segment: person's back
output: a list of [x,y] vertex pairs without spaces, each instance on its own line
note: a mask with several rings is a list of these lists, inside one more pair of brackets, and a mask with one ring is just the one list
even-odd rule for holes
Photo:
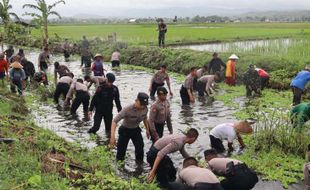
[[63,65],[58,65],[60,66],[56,69],[55,67],[55,71],[53,72],[58,73],[60,79],[62,76],[66,76],[69,72],[70,74],[70,71],[67,66]]
[[113,101],[116,95],[119,96],[118,92],[118,88],[115,85],[109,86],[106,84],[99,86],[96,92],[97,97],[98,96],[97,100],[94,105],[95,105],[96,109],[96,111],[108,110],[112,111],[113,107]]
[[22,60],[22,64],[24,68],[24,70],[26,74],[27,77],[33,77],[35,72],[35,68],[33,63],[27,60]]
[[113,52],[111,57],[111,61],[120,61],[120,56],[121,56],[120,52],[116,51],[114,52]]
[[310,71],[306,70],[299,72],[296,77],[292,80],[291,85],[292,86],[297,87],[302,90],[304,90],[306,85],[310,80]]
[[23,80],[23,74],[24,70],[22,68],[20,69],[13,68],[11,69],[10,70],[10,77],[11,81],[15,81],[15,82]]
[[269,77],[269,74],[264,70],[260,68],[256,68],[255,70],[257,71],[260,77]]
[[291,120],[294,126],[301,126],[310,119],[310,103],[303,103],[296,105],[291,111]]
[[215,58],[214,58],[210,61],[209,66],[209,73],[213,73],[213,74],[217,72],[220,72],[221,71],[221,67],[223,67],[225,70],[226,66],[225,64],[221,59],[217,57]]
[[17,62],[12,63],[11,66],[12,67],[9,71],[10,78],[11,82],[11,92],[15,93],[15,87],[17,86],[19,94],[22,95],[23,87],[22,81],[26,78],[26,75],[23,69],[23,67],[20,63],[16,61]]
[[259,88],[260,82],[260,80],[258,72],[255,70],[250,68],[244,75],[244,81],[245,85],[254,86],[257,88]]
[[92,69],[94,73],[94,76],[102,76],[104,75],[103,68],[103,63],[100,61],[95,60],[93,64],[93,68]]
[[192,165],[181,170],[179,174],[182,180],[186,182],[186,184],[192,187],[195,187],[196,183],[206,183],[213,184],[220,183],[216,176],[213,174],[211,170],[205,168],[201,168],[197,166]]
[[229,140],[227,141],[232,142],[236,137],[236,133],[234,127],[234,123],[222,123],[224,124],[220,124],[215,127],[210,131],[210,135],[214,135],[213,136],[222,140]]
[[[180,135],[174,134],[172,135],[168,135],[161,138],[155,142],[154,147],[159,150],[161,150],[168,145],[168,144],[173,143],[177,141],[181,143],[176,144],[178,143],[175,144],[175,145],[180,147],[178,148],[181,149],[182,141],[181,139],[185,139],[186,136],[184,135]],[[184,143],[183,144],[184,146]]]
[[90,44],[89,41],[85,38],[84,38],[81,43],[81,48],[85,49],[89,49]]

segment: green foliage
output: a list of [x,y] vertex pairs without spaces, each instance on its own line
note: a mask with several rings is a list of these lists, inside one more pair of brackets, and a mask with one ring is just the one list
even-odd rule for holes
[[268,151],[263,151],[265,150],[259,151],[255,150],[255,146],[252,142],[255,140],[251,137],[246,139],[246,143],[248,146],[244,154],[237,156],[236,155],[236,159],[242,160],[244,162],[251,168],[252,168],[256,171],[261,175],[263,180],[274,181],[280,181],[285,188],[288,188],[288,184],[297,183],[299,179],[303,179],[302,167],[305,160],[293,154],[286,154],[276,148],[272,148]]
[[27,184],[31,187],[38,187],[40,186],[42,182],[41,177],[40,175],[34,175],[32,176],[28,179]]

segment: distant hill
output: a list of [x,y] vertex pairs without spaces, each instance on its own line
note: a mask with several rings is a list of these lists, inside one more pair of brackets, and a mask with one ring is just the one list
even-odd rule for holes
[[244,18],[251,19],[249,18],[256,19],[260,18],[265,20],[267,19],[271,21],[310,21],[310,10],[293,10],[289,11],[264,11],[250,12],[238,15],[240,17],[246,19]]

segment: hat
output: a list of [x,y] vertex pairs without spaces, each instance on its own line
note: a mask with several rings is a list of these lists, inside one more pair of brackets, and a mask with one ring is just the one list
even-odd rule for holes
[[167,94],[168,92],[166,88],[162,86],[161,86],[157,88],[157,95],[162,94]]
[[306,70],[310,71],[310,65],[309,65],[305,67],[305,71]]
[[116,78],[114,74],[112,73],[108,73],[107,72],[106,77],[108,81],[108,82],[112,82],[113,83],[114,82]]
[[236,132],[239,132],[245,134],[250,134],[254,131],[253,130],[251,126],[252,123],[253,125],[253,123],[245,121],[240,121],[242,122],[235,123],[233,127],[238,131]]
[[103,56],[101,54],[97,53],[94,57],[94,58],[99,57],[101,57],[103,60]]
[[140,92],[139,91],[137,98],[140,102],[141,104],[142,105],[146,105],[144,106],[148,105],[148,101],[149,97],[146,93]]
[[16,62],[13,62],[10,66],[13,68],[18,69],[22,69],[23,67],[20,63],[15,61]]
[[228,58],[231,59],[238,60],[239,58],[237,55],[233,54]]

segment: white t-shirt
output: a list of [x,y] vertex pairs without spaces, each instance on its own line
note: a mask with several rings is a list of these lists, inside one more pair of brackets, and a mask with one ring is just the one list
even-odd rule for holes
[[222,140],[226,140],[230,143],[232,143],[235,138],[236,140],[236,132],[233,126],[235,124],[233,123],[226,123],[218,125],[217,126],[213,128],[210,132],[210,136],[211,135],[217,138]]

